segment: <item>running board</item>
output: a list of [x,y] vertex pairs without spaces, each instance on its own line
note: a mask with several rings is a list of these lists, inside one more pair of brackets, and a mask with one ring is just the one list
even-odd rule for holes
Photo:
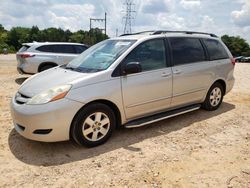
[[138,120],[133,120],[125,124],[125,128],[132,128],[141,127],[145,125],[160,121],[166,119],[179,115],[190,112],[196,110],[197,110],[202,106],[199,104],[195,104],[197,105],[193,105],[177,109],[153,115],[144,118],[136,119]]

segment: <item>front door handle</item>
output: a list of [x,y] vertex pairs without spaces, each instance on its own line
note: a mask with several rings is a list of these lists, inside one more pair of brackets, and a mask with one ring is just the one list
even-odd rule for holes
[[175,74],[179,74],[183,71],[179,70],[174,70],[173,73]]

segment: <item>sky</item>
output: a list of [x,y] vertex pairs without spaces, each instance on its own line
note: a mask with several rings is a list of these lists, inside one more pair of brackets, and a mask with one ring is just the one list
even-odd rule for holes
[[[250,0],[133,0],[134,5],[131,8],[136,11],[132,13],[132,32],[137,32],[145,30],[184,30],[208,32],[214,33],[220,36],[227,34],[233,36],[241,36],[250,43]],[[126,13],[125,0],[0,0],[0,22],[8,31],[11,27],[18,26],[29,27],[36,25],[41,29],[52,27],[59,27],[63,29],[68,29],[72,31],[83,30],[89,30],[89,18],[104,18],[104,13],[107,12],[107,33],[110,37],[114,37],[118,28],[118,35],[123,34],[125,21],[124,17]],[[93,27],[104,27],[104,23],[100,22],[92,22]]]

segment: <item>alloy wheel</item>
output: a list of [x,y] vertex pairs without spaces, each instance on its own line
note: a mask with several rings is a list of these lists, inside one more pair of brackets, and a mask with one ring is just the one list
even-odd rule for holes
[[110,120],[106,114],[102,112],[95,112],[87,117],[84,122],[83,125],[82,129],[83,135],[87,140],[92,141],[97,141],[103,138],[108,132],[110,128]]

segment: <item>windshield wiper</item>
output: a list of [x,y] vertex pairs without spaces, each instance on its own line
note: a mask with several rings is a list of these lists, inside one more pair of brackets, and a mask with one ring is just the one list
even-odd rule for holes
[[79,72],[86,73],[91,73],[98,72],[103,70],[105,69],[97,69],[89,68],[77,67],[65,66],[62,68],[66,69]]
[[68,66],[63,67],[66,69],[74,70],[75,68]]
[[68,66],[66,66],[63,68],[70,70],[79,72],[83,72],[82,71],[80,68]]

